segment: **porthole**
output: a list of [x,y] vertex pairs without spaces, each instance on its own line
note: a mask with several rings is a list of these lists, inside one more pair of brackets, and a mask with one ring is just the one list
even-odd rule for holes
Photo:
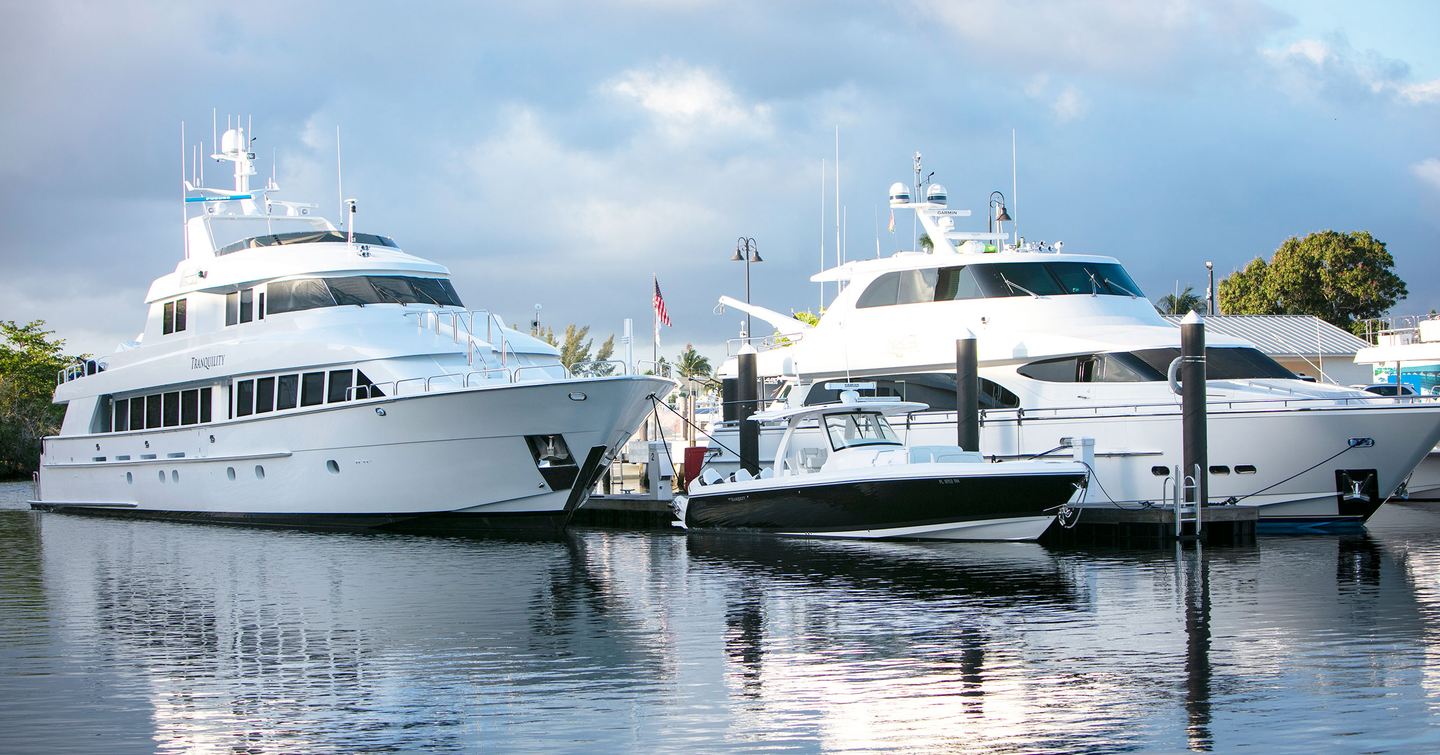
[[1255,474],[1257,470],[1254,465],[1236,465],[1234,469],[1237,474]]
[[166,482],[166,476],[164,470],[160,470],[158,473],[158,478],[161,483]]
[[178,470],[172,470],[170,474],[172,482],[178,482],[179,477]]
[[232,481],[236,479],[236,472],[234,467],[227,467],[226,473],[228,480]]
[[1230,468],[1225,465],[1213,465],[1208,468],[1212,475],[1226,475],[1230,474]]
[[1164,477],[1170,475],[1170,469],[1164,466],[1156,465],[1151,467],[1151,472],[1153,476],[1160,477]]
[[126,472],[125,476],[126,478],[127,484],[133,484],[133,474],[130,472]]
[[337,461],[333,460],[327,460],[326,465],[327,470],[332,474],[337,475],[341,472]]
[[263,465],[255,465],[254,470],[255,478],[263,480],[265,477],[265,471]]

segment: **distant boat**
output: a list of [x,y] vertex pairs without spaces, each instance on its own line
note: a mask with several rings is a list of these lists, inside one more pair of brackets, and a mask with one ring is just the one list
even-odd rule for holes
[[953,446],[906,446],[886,418],[926,409],[926,404],[888,400],[865,400],[846,390],[838,402],[759,413],[754,419],[787,424],[775,455],[775,464],[754,478],[742,468],[726,479],[707,469],[675,503],[676,515],[687,529],[729,529],[784,535],[873,539],[1037,540],[1055,520],[1058,510],[1084,489],[1088,475],[1082,463],[1063,461],[1018,461],[988,464],[980,454]]

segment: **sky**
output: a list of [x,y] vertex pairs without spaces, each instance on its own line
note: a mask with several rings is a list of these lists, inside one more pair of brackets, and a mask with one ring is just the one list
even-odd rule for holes
[[[1322,229],[1367,230],[1386,243],[1410,292],[1394,315],[1440,310],[1440,31],[1440,3],[1234,0],[752,2],[708,0],[487,3],[161,3],[0,1],[0,142],[0,320],[45,320],[77,352],[106,353],[141,330],[146,288],[181,258],[180,123],[192,144],[209,140],[212,112],[252,117],[261,174],[275,173],[285,199],[313,202],[338,217],[335,128],[342,130],[344,193],[358,199],[357,229],[392,236],[407,250],[449,266],[465,303],[525,323],[586,325],[603,338],[634,318],[638,353],[648,358],[652,274],[663,289],[673,326],[662,330],[661,354],[672,356],[691,342],[718,364],[743,317],[713,312],[719,295],[744,296],[744,265],[730,260],[738,237],[754,237],[764,262],[751,266],[752,302],[782,311],[816,309],[822,294],[808,276],[835,262],[835,140],[839,129],[843,255],[849,260],[911,247],[910,216],[897,212],[897,234],[888,234],[887,186],[912,179],[911,156],[918,150],[955,207],[983,212],[991,190],[1003,191],[1023,236],[1119,257],[1152,300],[1187,285],[1204,294],[1206,259],[1222,277],[1291,237]],[[207,183],[227,183],[223,165],[210,162]]]

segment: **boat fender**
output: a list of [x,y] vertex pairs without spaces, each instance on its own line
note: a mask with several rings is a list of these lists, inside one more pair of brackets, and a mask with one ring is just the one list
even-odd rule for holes
[[671,510],[678,522],[679,526],[684,526],[685,517],[688,506],[688,497],[682,494],[674,497],[671,502]]

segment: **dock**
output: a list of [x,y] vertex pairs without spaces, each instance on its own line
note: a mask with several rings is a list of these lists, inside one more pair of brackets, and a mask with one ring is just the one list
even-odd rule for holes
[[668,500],[659,500],[648,494],[617,493],[613,494],[594,494],[575,511],[570,521],[572,525],[622,528],[638,530],[667,530],[684,531],[672,526],[674,516]]
[[1174,543],[1178,540],[1194,540],[1209,545],[1253,545],[1258,517],[1258,508],[1229,505],[1206,505],[1201,513],[1201,525],[1197,534],[1193,521],[1188,518],[1183,519],[1177,535],[1175,509],[1168,507],[1123,507],[1093,505],[1076,508],[1068,526],[1052,525],[1040,542],[1050,545],[1077,546],[1131,546],[1152,547]]

